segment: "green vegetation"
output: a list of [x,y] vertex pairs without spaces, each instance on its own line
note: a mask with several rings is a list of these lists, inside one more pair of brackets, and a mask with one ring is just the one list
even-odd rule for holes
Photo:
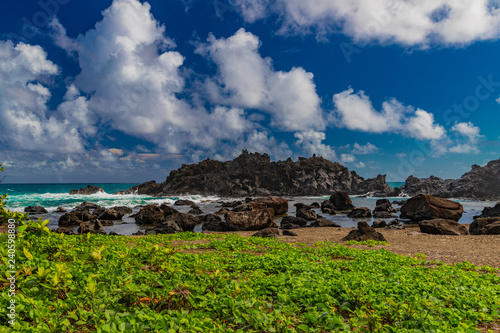
[[[45,231],[42,221],[29,223],[19,235],[17,244],[18,284],[16,332],[341,332],[476,332],[478,323],[499,322],[500,302],[500,278],[496,269],[486,272],[468,263],[451,266],[393,254],[384,249],[374,250],[359,250],[328,242],[312,245],[283,243],[276,239],[246,238],[236,235],[217,235],[186,233],[140,237],[93,235],[68,236]],[[0,301],[0,332],[9,332],[6,316],[7,295],[3,292]],[[6,284],[6,247],[2,247],[2,285]]]
[[391,245],[384,241],[367,240],[363,241],[348,240],[350,241],[346,241],[346,245],[365,245],[369,247],[373,247],[377,245]]

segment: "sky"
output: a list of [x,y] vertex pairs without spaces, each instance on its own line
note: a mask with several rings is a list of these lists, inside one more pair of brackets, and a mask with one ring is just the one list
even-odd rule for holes
[[244,150],[270,154],[272,161],[316,155],[342,164],[366,178],[386,173],[388,181],[404,181],[408,176],[458,178],[474,164],[482,165],[500,157],[500,1],[496,0],[308,0],[152,0],[148,1],[130,0],[21,0],[5,3],[0,14],[0,163],[5,167],[6,183],[68,183],[164,181],[172,169],[209,158],[225,161],[236,157]]

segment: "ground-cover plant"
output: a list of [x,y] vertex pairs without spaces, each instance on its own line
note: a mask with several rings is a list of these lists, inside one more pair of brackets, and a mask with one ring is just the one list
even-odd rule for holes
[[371,247],[373,247],[377,245],[390,245],[386,242],[384,241],[366,240],[362,241],[348,240],[350,241],[346,241],[346,245],[365,245]]
[[[139,237],[92,235],[69,236],[37,230],[35,224],[34,229],[26,228],[18,239],[18,264],[17,281],[19,290],[17,302],[18,321],[15,327],[9,327],[6,318],[7,296],[3,292],[0,301],[0,332],[82,332],[351,332],[476,332],[478,324],[498,321],[500,309],[500,278],[497,271],[475,267],[468,263],[453,266],[431,263],[424,259],[396,255],[386,250],[360,250],[328,242],[317,243],[313,246],[285,243],[275,239],[247,238],[236,235],[185,233]],[[1,266],[2,286],[6,284],[6,258]],[[1,248],[2,258],[6,257],[6,248]]]

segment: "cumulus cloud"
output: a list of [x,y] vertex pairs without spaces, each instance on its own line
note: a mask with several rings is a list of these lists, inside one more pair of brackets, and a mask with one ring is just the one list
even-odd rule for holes
[[380,149],[368,141],[364,146],[357,143],[355,143],[353,147],[352,154],[359,155],[371,154],[375,153]]
[[389,0],[367,1],[360,0],[344,1],[316,0],[305,1],[301,0],[262,0],[258,1],[238,0],[232,0],[233,5],[248,23],[272,14],[278,14],[282,22],[281,33],[301,34],[314,33],[320,37],[334,33],[342,33],[361,43],[372,42],[385,44],[392,43],[407,46],[425,47],[433,44],[452,45],[461,45],[483,40],[497,40],[500,35],[500,7],[496,1],[484,0],[444,0],[440,1],[428,0]]
[[319,132],[312,130],[300,132],[294,134],[295,138],[297,139],[295,145],[303,151],[310,156],[314,154],[321,156],[328,160],[333,161],[337,161],[337,156],[335,150],[330,146],[322,143],[326,138],[325,132]]
[[454,145],[449,148],[449,151],[453,153],[478,153],[479,149],[477,148],[477,144],[481,136],[479,127],[475,126],[470,122],[464,122],[460,123],[456,123],[451,129],[452,132],[456,133],[457,139]]
[[335,108],[331,116],[331,120],[335,125],[353,130],[375,133],[399,133],[420,140],[435,140],[443,138],[446,134],[446,130],[440,125],[435,123],[433,114],[423,110],[404,105],[400,102],[393,98],[383,102],[381,111],[375,110],[368,96],[366,96],[362,90],[355,94],[353,89],[350,88],[333,96],[333,101]]
[[351,163],[355,161],[357,159],[351,154],[341,154],[340,159],[341,162],[344,163]]
[[[44,83],[59,73],[59,68],[47,58],[46,52],[39,46],[35,46],[22,43],[15,45],[10,41],[0,41],[0,140],[6,149],[29,152],[66,153],[79,152],[84,150],[84,144],[78,126],[72,123],[72,119],[50,109],[47,104],[52,95],[49,89]],[[75,102],[68,99],[68,103]]]
[[299,131],[312,129],[319,130],[324,129],[320,99],[317,95],[312,73],[306,72],[302,67],[296,67],[287,72],[274,70],[271,59],[262,57],[259,52],[260,42],[259,38],[242,28],[231,37],[218,39],[211,35],[206,44],[199,45],[196,52],[208,57],[217,65],[218,71],[217,76],[208,80],[206,86],[212,102],[247,109],[257,109],[266,113],[271,117],[271,126],[287,131]]

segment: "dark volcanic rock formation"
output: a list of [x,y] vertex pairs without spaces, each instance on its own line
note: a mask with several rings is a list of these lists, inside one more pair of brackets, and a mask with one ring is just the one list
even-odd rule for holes
[[185,165],[178,169],[171,172],[165,182],[158,184],[151,182],[136,186],[120,193],[134,193],[160,196],[191,193],[190,194],[233,196],[237,197],[246,196],[291,195],[323,195],[337,191],[344,191],[351,194],[361,194],[369,192],[389,192],[393,189],[387,184],[383,175],[373,179],[366,180],[338,163],[333,163],[321,157],[300,158],[295,162],[291,160],[272,162],[267,154],[249,153],[244,150],[240,156],[231,161],[223,162],[207,159],[197,164]]
[[97,193],[105,193],[104,189],[103,188],[92,185],[88,185],[87,187],[78,189],[79,190],[72,190],[70,191],[70,195],[89,195]]
[[43,207],[41,206],[27,206],[29,207],[25,207],[24,212],[29,213],[33,215],[38,214],[45,214],[49,212]]
[[444,219],[448,219],[458,221],[461,217],[463,213],[463,207],[460,203],[426,194],[422,194],[412,198],[405,202],[401,208],[401,218],[408,218],[415,222],[419,222],[423,220]]
[[461,178],[454,180],[449,179],[445,180],[432,176],[425,179],[421,179],[411,176],[407,179],[405,184],[401,188],[403,192],[409,195],[425,194],[429,194],[440,197],[445,197],[468,198],[484,200],[494,200],[500,198],[500,159],[488,162],[485,166],[473,165],[470,171],[461,176]]
[[441,219],[434,219],[432,220],[424,220],[419,223],[420,230],[422,233],[442,235],[466,235],[469,233],[465,225],[462,225],[457,222],[453,220]]
[[475,219],[473,223],[470,226],[469,230],[472,235],[491,234],[500,235],[500,217],[491,217],[487,218],[479,218]]
[[342,241],[354,240],[357,241],[374,240],[375,241],[386,241],[385,237],[374,229],[368,225],[366,221],[359,221],[358,224],[358,229],[352,230],[346,237],[342,238]]
[[441,190],[446,183],[453,180],[445,180],[439,177],[431,176],[428,178],[418,178],[413,176],[409,176],[401,187],[401,190],[405,193],[411,196],[415,196],[421,194],[429,194],[434,195],[437,191]]

